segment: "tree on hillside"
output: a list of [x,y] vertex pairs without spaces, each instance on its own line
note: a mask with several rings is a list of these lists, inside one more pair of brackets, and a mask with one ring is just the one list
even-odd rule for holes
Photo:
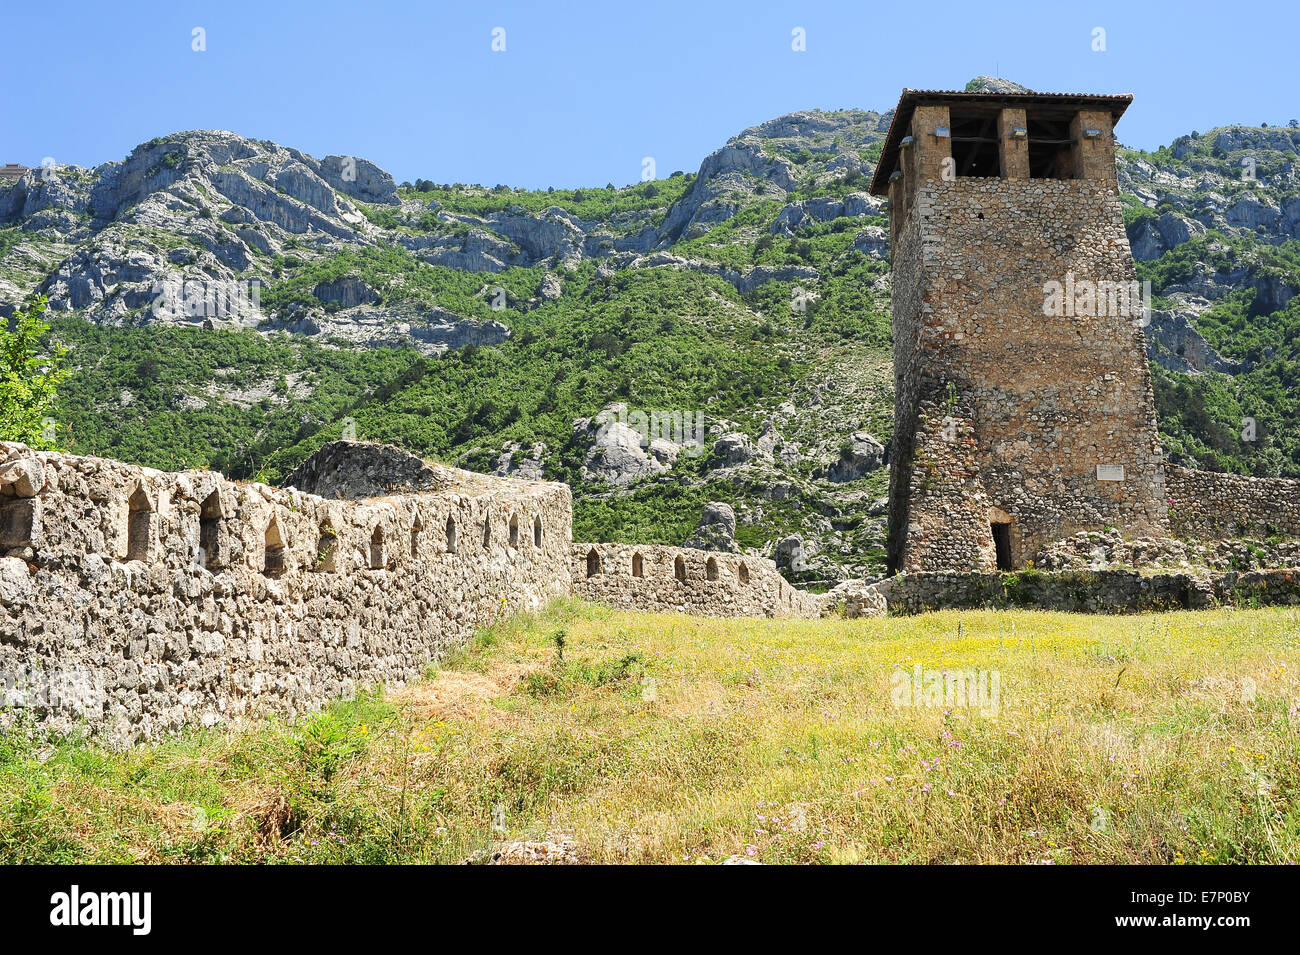
[[55,445],[53,428],[47,426],[53,419],[57,405],[57,389],[69,373],[62,365],[68,349],[57,342],[47,341],[50,327],[43,317],[47,300],[42,296],[35,299],[28,309],[16,311],[7,328],[0,328],[0,440],[18,441],[35,448],[48,449]]

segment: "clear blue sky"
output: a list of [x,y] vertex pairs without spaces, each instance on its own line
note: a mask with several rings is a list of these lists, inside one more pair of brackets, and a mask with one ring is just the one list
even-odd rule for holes
[[[902,88],[960,88],[973,75],[996,72],[1040,91],[1134,92],[1136,101],[1117,130],[1125,144],[1152,149],[1185,132],[1235,123],[1280,125],[1300,115],[1300,6],[1295,0],[1071,3],[816,2],[736,0],[483,3],[472,0],[264,2],[9,2],[0,23],[5,39],[0,71],[7,93],[0,101],[0,160],[37,164],[45,157],[86,165],[123,158],[138,142],[179,130],[217,127],[299,148],[313,155],[350,154],[372,159],[398,177],[535,187],[624,184],[640,179],[642,157],[654,156],[658,175],[695,170],[703,157],[745,127],[803,107],[889,109]],[[192,28],[206,30],[206,51],[192,51]],[[1106,52],[1092,51],[1094,27],[1106,29]],[[505,28],[505,52],[491,50],[494,27]],[[806,31],[806,52],[791,50],[795,27]]]

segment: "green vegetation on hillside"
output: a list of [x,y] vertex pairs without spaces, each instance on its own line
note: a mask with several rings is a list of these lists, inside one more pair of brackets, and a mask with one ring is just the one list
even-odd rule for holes
[[[884,217],[834,217],[831,203],[789,204],[863,192],[883,134],[877,114],[845,110],[794,115],[747,132],[738,145],[748,157],[707,182],[682,173],[625,187],[531,190],[419,181],[398,187],[399,204],[352,203],[389,234],[366,228],[323,235],[282,233],[262,219],[249,224],[262,235],[243,274],[263,280],[261,303],[268,316],[321,319],[318,336],[148,327],[137,294],[125,304],[107,288],[103,320],[123,324],[96,328],[74,314],[54,318],[55,336],[71,347],[61,445],[162,468],[213,466],[235,477],[276,481],[352,418],[358,435],[480,470],[495,469],[506,446],[546,445],[546,475],[574,486],[576,531],[582,538],[680,543],[706,500],[732,501],[745,514],[738,532],[745,546],[762,547],[789,533],[834,534],[823,555],[874,554],[880,531],[859,504],[885,494],[883,472],[842,487],[819,483],[829,460],[853,431],[866,430],[887,443],[892,429],[888,263],[877,257]],[[1300,299],[1285,296],[1300,285],[1300,244],[1276,225],[1250,232],[1231,223],[1262,221],[1297,191],[1286,176],[1295,130],[1232,128],[1191,135],[1152,153],[1122,149],[1123,215],[1130,228],[1172,212],[1221,225],[1136,268],[1154,287],[1159,307],[1178,307],[1170,291],[1184,284],[1215,303],[1192,321],[1211,347],[1236,364],[1232,374],[1153,371],[1161,439],[1175,462],[1248,474],[1300,476]],[[588,436],[574,436],[574,422],[620,400],[635,410],[703,413],[715,431],[736,428],[756,439],[771,417],[791,463],[775,461],[767,488],[713,472],[711,459],[682,456],[671,471],[627,492],[582,479]],[[704,205],[667,251],[692,263],[681,270],[617,257],[574,264],[573,245],[552,242],[555,223],[534,225],[555,253],[542,258],[510,244],[528,225],[499,220],[558,208],[585,222],[587,251],[658,225],[681,200]],[[223,200],[199,178],[192,193],[181,190],[174,223],[123,217],[112,225],[112,241],[174,263],[212,253],[212,240],[235,243],[238,216],[213,215]],[[412,327],[453,316],[508,325],[509,341],[430,357],[410,348],[368,347],[328,336],[346,316],[383,321]],[[0,281],[35,290],[72,250],[56,228],[0,228]],[[429,264],[479,228],[533,266],[476,272]],[[353,314],[315,289],[343,279],[362,280],[379,300]],[[785,270],[742,296],[733,285],[753,268]],[[1255,159],[1258,183],[1243,181],[1241,159]],[[59,214],[89,226],[83,211],[72,207]],[[197,202],[201,236],[184,218]]]
[[[273,264],[273,279],[261,293],[261,306],[270,314],[294,304],[337,311],[337,303],[322,303],[311,292],[315,286],[346,277],[359,278],[376,291],[382,304],[410,303],[429,306],[436,305],[462,316],[481,319],[501,316],[493,312],[487,298],[478,294],[486,283],[483,275],[424,263],[400,246],[381,246],[346,250],[324,258],[308,261],[291,253],[277,257]],[[507,308],[534,295],[544,270],[513,268],[491,275],[489,285],[505,289]]]
[[[66,389],[76,451],[109,455],[158,467],[215,466],[239,478],[258,474],[278,480],[320,443],[337,436],[342,418],[353,417],[361,437],[398,443],[412,450],[490,470],[503,443],[544,441],[559,454],[552,476],[576,480],[581,448],[572,447],[572,422],[620,399],[638,408],[740,414],[757,399],[782,393],[800,369],[779,343],[796,320],[787,304],[759,325],[729,283],[703,273],[658,269],[598,279],[591,263],[566,278],[564,297],[522,314],[510,309],[496,313],[474,298],[474,309],[508,322],[513,336],[499,347],[469,347],[429,360],[412,350],[340,348],[301,337],[238,331],[164,328],[110,330],[70,316],[58,319],[58,336],[72,347],[77,368]],[[424,267],[442,283],[428,291],[440,305],[468,295],[464,272]],[[337,267],[326,262],[308,282],[321,281]],[[516,285],[524,295],[522,278],[505,273],[493,278]],[[101,426],[106,408],[114,407],[112,429]],[[357,255],[348,267],[370,259]]]
[[[669,208],[693,185],[695,175],[676,172],[669,177],[624,187],[535,190],[513,189],[503,185],[490,189],[459,184],[437,184],[423,180],[399,188],[400,198],[422,202],[428,209],[413,223],[417,232],[455,231],[455,224],[442,221],[438,214],[478,216],[512,212],[538,214],[552,206],[560,208],[580,219],[607,223],[615,233],[638,231],[645,225],[660,225]],[[409,225],[400,214],[389,206],[361,204],[362,210],[372,222],[385,228],[396,229]]]
[[[1224,298],[1197,317],[1196,326],[1207,342],[1226,358],[1245,364],[1234,376],[1213,372],[1192,376],[1154,369],[1158,421],[1165,443],[1174,461],[1193,461],[1205,468],[1262,476],[1300,477],[1300,296],[1291,299],[1283,309],[1270,312],[1258,304],[1259,292],[1245,288]],[[1278,246],[1253,245],[1239,238],[1210,233],[1172,249],[1153,262],[1138,263],[1138,273],[1158,290],[1210,273],[1250,267],[1257,277],[1273,277],[1292,287],[1300,287],[1300,241],[1290,240]],[[1247,432],[1247,418],[1254,422],[1254,432]],[[1253,433],[1253,440],[1243,439],[1243,433]]]
[[[696,272],[655,269],[597,279],[593,263],[565,275],[564,296],[523,314],[495,313],[511,326],[512,337],[500,346],[461,349],[424,364],[425,373],[393,393],[354,410],[359,434],[440,456],[456,457],[469,467],[490,470],[503,443],[545,441],[552,452],[559,452],[547,473],[559,479],[577,481],[582,450],[572,444],[573,420],[594,414],[611,402],[624,401],[634,408],[693,411],[707,407],[712,415],[730,415],[748,407],[756,398],[779,393],[799,371],[771,333],[756,325],[732,286],[719,278]],[[289,470],[316,442],[285,446],[270,458],[273,473]]]
[[341,420],[355,408],[401,382],[421,360],[414,350],[340,348],[289,335],[263,336],[251,330],[238,331],[167,328],[111,328],[94,325],[74,315],[53,318],[55,335],[70,347],[71,374],[62,389],[67,435],[60,442],[74,453],[101,455],[163,469],[213,468],[241,478],[263,476],[269,450],[299,441],[324,429],[337,438]]

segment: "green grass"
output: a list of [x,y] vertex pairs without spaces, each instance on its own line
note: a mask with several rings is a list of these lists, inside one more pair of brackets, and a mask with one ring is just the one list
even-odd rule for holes
[[[46,743],[18,731],[0,744],[0,862],[453,862],[513,840],[568,838],[592,862],[699,863],[741,854],[766,862],[1226,863],[1295,862],[1300,855],[1300,686],[1296,663],[1300,616],[1294,608],[1113,617],[1031,612],[948,612],[885,620],[731,621],[613,611],[563,602],[539,617],[515,619],[486,632],[421,684],[344,703],[293,724],[270,722],[235,731],[195,733],[114,753],[75,739]],[[997,711],[893,704],[891,676],[914,667],[995,671],[1001,680]]]

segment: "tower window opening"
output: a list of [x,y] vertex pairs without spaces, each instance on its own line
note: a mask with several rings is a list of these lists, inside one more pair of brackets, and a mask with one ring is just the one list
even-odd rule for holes
[[1074,167],[1069,125],[1069,121],[1044,119],[1030,115],[1028,121],[1029,174],[1032,179],[1074,179]]
[[954,109],[951,114],[951,147],[955,176],[960,177],[974,177],[995,178],[1001,175],[997,129],[998,114],[994,112],[977,112],[966,114]]

